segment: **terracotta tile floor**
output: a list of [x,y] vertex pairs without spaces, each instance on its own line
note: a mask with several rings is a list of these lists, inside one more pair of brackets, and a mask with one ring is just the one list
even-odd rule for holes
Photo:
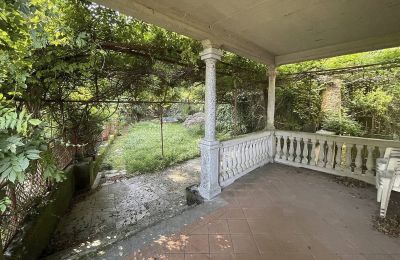
[[247,259],[400,259],[400,240],[383,235],[372,228],[372,217],[377,213],[378,205],[375,201],[375,187],[359,188],[351,188],[335,182],[333,177],[322,173],[275,164],[270,164],[243,177],[222,191],[220,197],[229,202],[226,207],[219,209],[187,226],[178,234],[168,234],[160,237],[147,246],[132,253],[127,259]]

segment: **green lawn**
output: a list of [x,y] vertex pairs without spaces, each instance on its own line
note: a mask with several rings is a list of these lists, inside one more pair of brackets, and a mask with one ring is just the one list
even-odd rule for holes
[[117,137],[105,158],[104,163],[109,164],[115,169],[126,169],[129,173],[136,174],[160,170],[177,163],[199,156],[200,152],[197,144],[203,135],[197,131],[193,131],[186,129],[181,123],[164,123],[164,157],[162,157],[161,152],[160,123],[148,121],[138,123],[130,126],[122,132],[122,136]]

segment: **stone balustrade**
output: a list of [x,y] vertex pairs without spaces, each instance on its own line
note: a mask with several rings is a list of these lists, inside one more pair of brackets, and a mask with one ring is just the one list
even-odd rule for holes
[[272,149],[273,147],[272,143],[273,139],[273,131],[265,131],[263,132],[249,134],[238,138],[226,141],[220,143],[219,155],[219,182],[222,187],[228,186],[231,183],[238,178],[255,169],[272,161],[273,155]]
[[384,155],[386,148],[391,147],[400,148],[400,142],[395,141],[365,138],[317,134],[300,132],[282,131],[275,131],[276,143],[276,151],[274,161],[280,163],[294,166],[307,168],[332,174],[341,176],[345,176],[364,181],[371,184],[375,184],[375,177],[376,159]]
[[355,137],[319,134],[276,130],[277,131],[266,131],[245,135],[238,138],[219,143],[219,183],[221,187],[227,186],[240,177],[255,169],[272,161],[292,166],[307,168],[340,176],[346,176],[372,184],[376,183],[375,177],[376,159],[384,155],[386,148],[390,147],[395,148],[400,148],[400,142],[396,141]]

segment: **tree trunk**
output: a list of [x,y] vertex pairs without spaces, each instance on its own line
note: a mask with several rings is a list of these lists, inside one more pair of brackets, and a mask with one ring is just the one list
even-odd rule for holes
[[234,85],[233,96],[234,100],[233,109],[233,114],[234,134],[235,136],[239,134],[238,125],[238,119],[237,102],[237,97],[238,99],[237,91],[236,80],[234,80]]
[[371,134],[372,136],[375,132],[375,117],[376,116],[372,115],[371,120]]

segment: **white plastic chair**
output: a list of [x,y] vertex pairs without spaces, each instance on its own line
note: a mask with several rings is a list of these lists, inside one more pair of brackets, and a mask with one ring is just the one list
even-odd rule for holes
[[380,216],[384,218],[386,215],[392,189],[394,191],[400,192],[400,149],[387,148],[385,152],[384,158],[377,159],[376,176],[377,201],[381,203],[380,208]]

